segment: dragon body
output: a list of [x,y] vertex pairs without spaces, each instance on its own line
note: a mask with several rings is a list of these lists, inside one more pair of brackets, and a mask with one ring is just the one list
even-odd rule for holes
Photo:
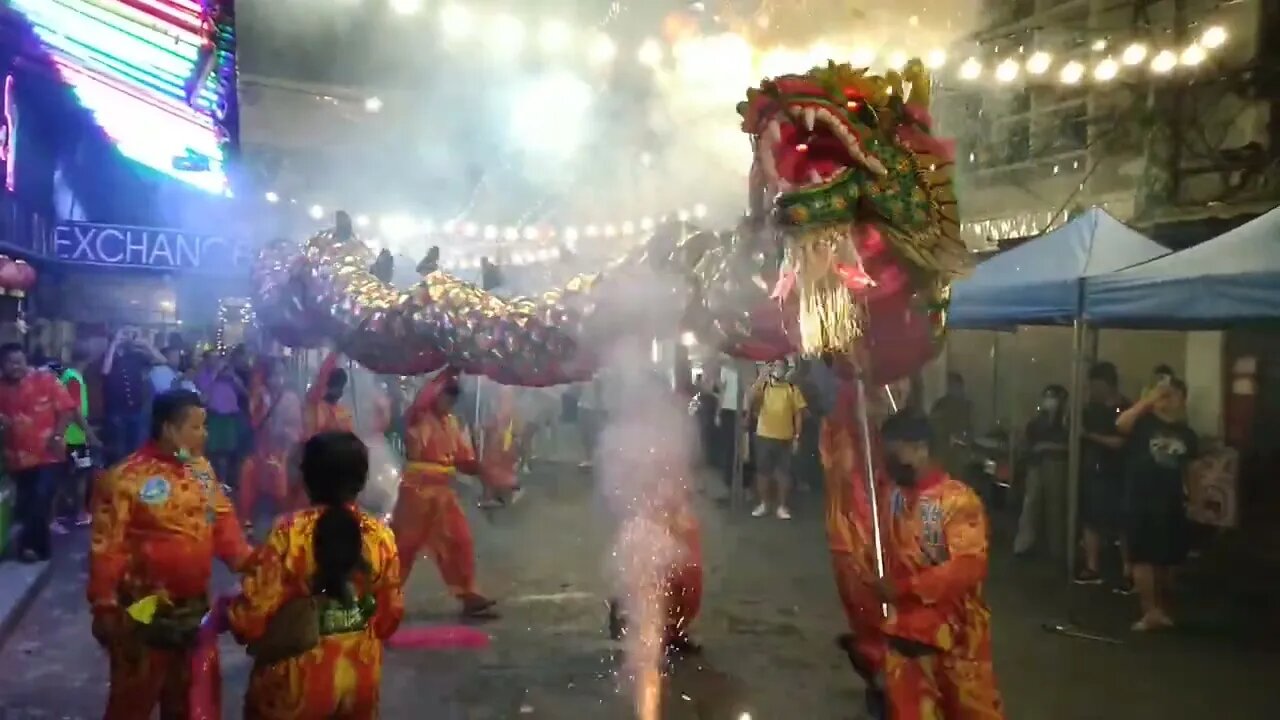
[[431,271],[409,290],[398,290],[371,274],[372,252],[347,228],[321,232],[300,248],[284,242],[265,249],[254,270],[259,319],[284,344],[306,347],[329,342],[372,371],[399,374],[427,373],[447,365],[508,384],[547,385],[589,378],[601,360],[600,351],[624,337],[667,337],[684,330],[732,355],[762,361],[800,350],[810,353],[860,353],[876,381],[887,382],[915,371],[934,354],[945,322],[946,288],[966,262],[950,183],[951,147],[933,136],[928,109],[929,83],[919,61],[914,61],[902,72],[879,76],[834,63],[799,74],[773,78],[752,89],[738,109],[755,150],[750,182],[751,212],[738,229],[710,233],[680,222],[659,227],[649,239],[599,272],[577,276],[561,287],[530,297],[502,298],[442,272]]

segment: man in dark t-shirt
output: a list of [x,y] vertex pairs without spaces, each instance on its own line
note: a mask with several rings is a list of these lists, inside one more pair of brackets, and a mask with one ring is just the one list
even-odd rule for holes
[[1172,571],[1185,560],[1188,547],[1185,502],[1185,481],[1188,467],[1198,452],[1198,437],[1185,421],[1186,386],[1180,379],[1172,378],[1156,386],[1118,419],[1116,428],[1128,435],[1130,446],[1126,477],[1125,534],[1133,567],[1134,582],[1140,597],[1143,616],[1132,628],[1142,631],[1171,627],[1173,623],[1168,610]]
[[[1121,535],[1121,521],[1124,496],[1126,440],[1116,429],[1116,420],[1131,404],[1118,391],[1118,374],[1114,365],[1108,362],[1101,362],[1092,367],[1089,374],[1089,401],[1083,409],[1080,498],[1080,515],[1083,528],[1084,564],[1074,579],[1077,584],[1100,584],[1102,580],[1100,565],[1101,550],[1105,542],[1114,540]],[[1122,542],[1123,577],[1117,590],[1127,594],[1132,587],[1127,556]]]
[[148,342],[142,338],[137,328],[126,327],[117,332],[106,352],[102,366],[107,465],[118,462],[141,446],[149,430],[149,409],[152,393],[149,375],[151,367],[165,362],[164,357]]

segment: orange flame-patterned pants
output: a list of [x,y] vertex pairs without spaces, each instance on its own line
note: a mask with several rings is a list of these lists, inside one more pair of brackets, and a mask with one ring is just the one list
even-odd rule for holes
[[885,675],[890,720],[1004,720],[1003,703],[998,691],[992,662],[959,657],[953,653],[936,653],[915,657],[909,657],[890,648],[886,656]]
[[[184,720],[189,717],[189,696],[191,685],[191,650],[164,650],[148,647],[135,637],[114,639],[108,648],[109,660],[109,695],[104,720],[148,720],[158,705],[161,720]],[[215,658],[213,673],[215,681],[220,676]]]
[[406,482],[401,485],[390,525],[395,536],[401,567],[401,578],[407,580],[419,554],[425,551],[435,563],[450,592],[458,598],[477,594],[474,543],[469,524],[454,490],[447,485]]

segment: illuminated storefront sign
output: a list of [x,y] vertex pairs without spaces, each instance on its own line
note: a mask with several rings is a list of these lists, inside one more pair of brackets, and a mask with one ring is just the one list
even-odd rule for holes
[[224,275],[246,274],[253,258],[247,245],[241,241],[217,235],[199,234],[177,230],[84,223],[60,224],[55,228],[50,249],[54,258],[68,263],[120,267],[145,268],[174,271],[191,271]]

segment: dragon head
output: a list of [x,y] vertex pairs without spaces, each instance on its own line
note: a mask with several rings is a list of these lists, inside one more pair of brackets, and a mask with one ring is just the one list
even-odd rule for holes
[[919,60],[913,60],[901,71],[877,77],[847,64],[830,63],[801,75],[788,75],[770,79],[747,92],[747,100],[739,105],[743,130],[755,139],[753,190],[773,199],[778,221],[787,226],[870,220],[886,223],[905,233],[935,232],[959,237],[949,179],[953,150],[951,144],[932,137],[929,111],[929,80]]
[[862,334],[868,302],[894,294],[923,295],[932,305],[944,298],[948,281],[966,265],[968,255],[960,235],[951,178],[953,145],[933,136],[929,111],[930,80],[919,60],[912,60],[901,70],[878,76],[850,65],[831,62],[805,72],[766,79],[738,107],[743,130],[753,138],[754,154],[751,182],[753,212],[771,215],[782,232],[787,258],[782,273],[786,289],[777,293],[782,300],[792,286],[800,288],[802,348],[811,352],[847,351]]

